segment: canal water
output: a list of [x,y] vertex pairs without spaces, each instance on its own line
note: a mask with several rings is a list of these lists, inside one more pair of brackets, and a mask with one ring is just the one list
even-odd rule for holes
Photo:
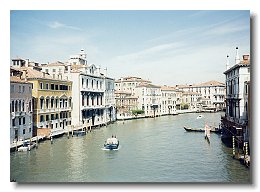
[[[85,136],[74,137],[69,139],[65,135],[59,138],[54,139],[52,144],[47,140],[39,144],[38,148],[28,152],[13,152],[10,156],[10,161],[11,179],[15,179],[18,182],[205,182],[246,183],[250,183],[250,170],[232,158],[232,149],[225,147],[222,143],[219,135],[212,133],[210,145],[204,138],[204,133],[186,132],[182,126],[199,127],[204,127],[205,121],[210,125],[219,125],[221,113],[211,113],[203,114],[204,118],[196,119],[198,114],[192,113],[174,116],[166,116],[126,121],[120,121],[98,129],[93,130]],[[101,150],[106,139],[113,134],[120,140],[120,149],[117,151],[109,151]]]

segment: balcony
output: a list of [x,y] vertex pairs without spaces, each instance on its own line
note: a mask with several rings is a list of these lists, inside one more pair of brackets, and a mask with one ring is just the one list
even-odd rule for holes
[[81,87],[80,91],[91,92],[99,92],[97,93],[105,92],[105,89],[101,88],[102,89],[88,88],[83,88]]
[[93,106],[81,106],[81,108],[82,110],[95,109],[105,108],[105,105],[95,105]]

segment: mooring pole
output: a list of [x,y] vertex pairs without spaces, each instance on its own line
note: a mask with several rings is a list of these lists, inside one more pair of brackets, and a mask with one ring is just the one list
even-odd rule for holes
[[235,158],[235,136],[232,136],[233,150],[233,158]]

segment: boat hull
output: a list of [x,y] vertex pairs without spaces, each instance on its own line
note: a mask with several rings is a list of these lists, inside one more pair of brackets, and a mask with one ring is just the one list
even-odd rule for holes
[[108,144],[103,146],[105,147],[103,148],[111,150],[118,149],[119,145],[120,144]]

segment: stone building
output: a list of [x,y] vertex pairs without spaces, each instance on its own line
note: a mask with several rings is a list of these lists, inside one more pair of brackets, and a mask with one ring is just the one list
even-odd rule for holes
[[240,60],[238,52],[238,48],[236,48],[235,64],[231,67],[227,61],[226,70],[224,73],[226,77],[226,109],[225,116],[223,116],[221,120],[222,124],[223,131],[221,139],[226,145],[231,146],[232,144],[232,136],[236,136],[237,139],[242,142],[247,139],[245,138],[248,133],[248,114],[250,114],[248,104],[248,93],[249,95],[248,88],[248,83],[250,80],[250,59],[249,54],[243,55],[243,58]]
[[32,104],[33,100],[32,95],[32,83],[22,79],[22,72],[11,67],[10,72],[10,143],[13,143],[15,141],[23,140],[31,138],[33,135],[33,128],[32,117],[33,113]]

